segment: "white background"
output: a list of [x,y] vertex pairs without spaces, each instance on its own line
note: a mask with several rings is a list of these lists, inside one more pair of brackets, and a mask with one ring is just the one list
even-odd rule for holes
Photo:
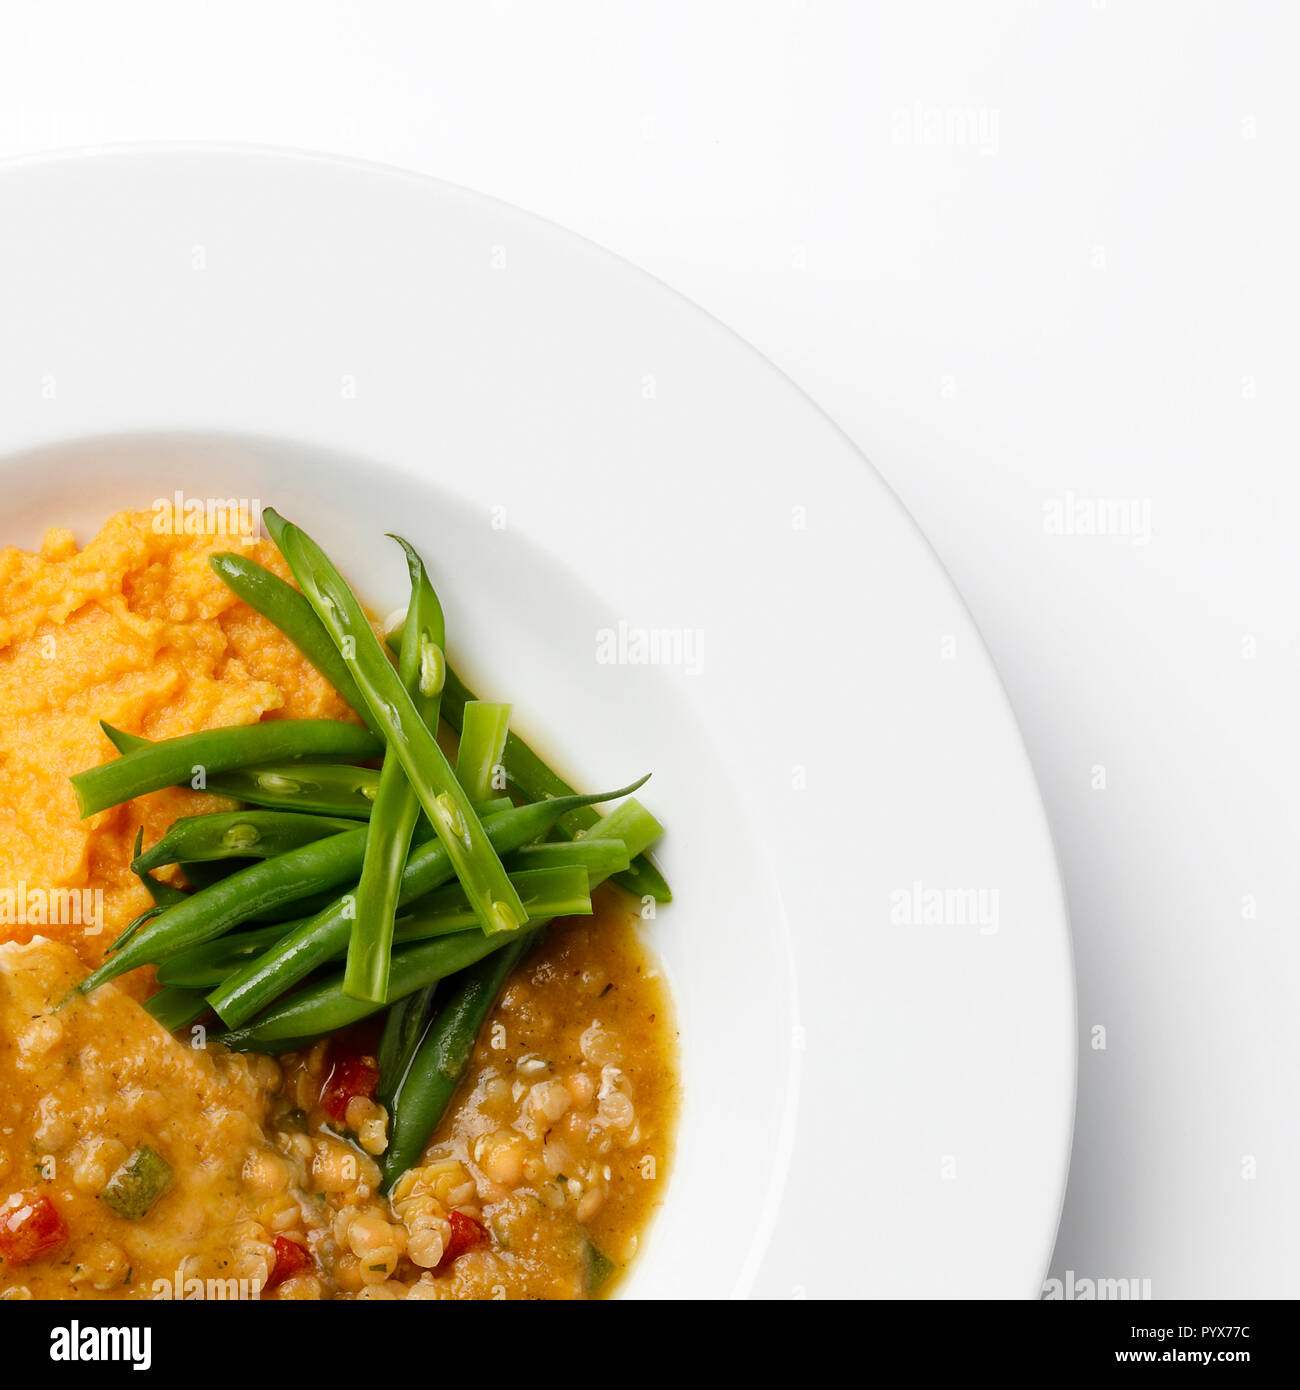
[[[106,142],[167,139],[243,140],[323,150],[403,165],[510,200],[587,235],[663,278],[750,339],[820,402],[870,457],[922,525],[965,596],[1003,674],[1029,746],[1056,836],[1074,924],[1081,1027],[1078,1117],[1072,1170],[1053,1274],[1150,1278],[1154,1296],[1300,1295],[1300,1099],[1297,1095],[1297,711],[1296,437],[1291,400],[1300,366],[1300,217],[1294,8],[1281,4],[1061,0],[1057,3],[494,3],[13,3],[0,3],[0,156]],[[1058,534],[1067,510],[1080,530],[1099,505],[1128,534]]]

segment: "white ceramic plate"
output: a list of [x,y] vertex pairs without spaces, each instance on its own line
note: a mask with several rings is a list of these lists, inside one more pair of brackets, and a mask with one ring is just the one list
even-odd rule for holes
[[[934,556],[880,479],[829,421],[774,368],[696,308],[629,266],[527,214],[451,187],[378,169],[256,150],[133,150],[8,166],[0,176],[0,426],[5,542],[32,544],[46,524],[71,524],[84,540],[110,511],[172,494],[260,499],[307,525],[379,607],[401,603],[404,569],[383,532],[400,529],[427,554],[448,613],[452,648],[485,694],[515,701],[517,723],[582,784],[613,785],[653,768],[644,798],[670,827],[661,857],[678,897],[651,927],[679,1002],[686,1094],[679,1147],[664,1206],[626,1293],[647,1296],[1036,1296],[1050,1255],[1064,1182],[1073,1108],[1074,1010],[1068,931],[1049,833],[1014,720],[978,635]],[[660,662],[635,660],[656,633]]]

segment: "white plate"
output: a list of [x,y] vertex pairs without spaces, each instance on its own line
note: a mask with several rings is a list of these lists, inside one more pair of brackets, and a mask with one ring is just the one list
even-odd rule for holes
[[[32,543],[47,523],[73,524],[84,539],[110,510],[167,495],[254,497],[305,523],[380,606],[401,602],[404,569],[382,532],[400,529],[426,552],[447,608],[452,647],[486,693],[515,701],[518,722],[578,780],[595,787],[655,770],[643,797],[670,827],[662,858],[678,897],[652,928],[679,1002],[687,1098],[668,1196],[627,1292],[647,1296],[1036,1296],[1052,1249],[1074,1108],[1075,1017],[1067,923],[1049,835],[1017,727],[978,635],[936,559],[880,479],[825,417],[767,362],[694,307],[634,269],[547,223],[464,191],[393,172],[261,151],[168,148],[10,165],[0,176],[0,417],[7,542]],[[637,630],[674,633],[685,663],[602,663],[602,629],[625,658]],[[979,890],[984,924],[963,924],[955,890]],[[945,901],[946,923],[905,920],[928,901]]]

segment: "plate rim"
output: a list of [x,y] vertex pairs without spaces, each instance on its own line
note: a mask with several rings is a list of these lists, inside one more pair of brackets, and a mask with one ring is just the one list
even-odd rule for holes
[[[777,378],[834,433],[859,466],[868,470],[880,489],[941,581],[949,600],[975,633],[1003,714],[1014,731],[1017,756],[1033,790],[1032,810],[1047,849],[1056,918],[1051,929],[1063,935],[1069,1029],[1069,1094],[1062,1097],[1068,1111],[1054,1220],[1041,1263],[1042,1277],[1048,1273],[1060,1223],[1070,1171],[1078,1096],[1078,990],[1076,952],[1060,852],[1023,731],[1000,671],[977,620],[928,535],[868,455],[814,397],[782,367],[715,314],[659,276],[587,236],[536,212],[478,189],[398,165],[335,152],[276,144],[217,140],[147,140],[91,144],[0,158],[0,179],[50,167],[159,157],[197,159],[212,157],[268,163],[290,161],[340,173],[394,181],[485,205],[568,242],[586,257],[599,261],[622,276],[631,275],[687,308],[721,332],[753,362]],[[5,456],[91,437],[83,432],[9,441],[2,446]],[[773,1173],[772,1225],[791,1159],[787,1152]],[[797,1127],[798,1085],[787,1096],[786,1121]],[[791,988],[796,1018],[802,1013],[794,960],[791,954]],[[759,1265],[766,1242],[757,1233],[748,1263]],[[159,435],[182,432],[168,422],[157,427]],[[241,424],[224,432],[233,437],[251,432]],[[787,925],[784,944],[791,946],[784,901],[779,910]],[[351,443],[339,441],[332,446],[342,453],[351,452]],[[195,424],[192,433],[205,432]]]

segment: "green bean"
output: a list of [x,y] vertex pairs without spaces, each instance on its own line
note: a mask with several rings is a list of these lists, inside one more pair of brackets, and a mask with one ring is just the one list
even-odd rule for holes
[[[339,650],[344,654],[367,706],[399,760],[425,812],[449,854],[458,878],[464,883],[486,934],[510,931],[521,925],[526,917],[497,854],[439,746],[382,649],[357,599],[319,546],[299,529],[268,508],[262,515],[300,585]],[[441,651],[434,657],[431,647],[422,652],[422,666],[436,666],[441,680]],[[433,670],[422,672],[421,687],[432,686]]]
[[[325,963],[349,940],[354,906],[352,894],[344,894],[280,943],[230,977],[208,999],[214,1009],[230,1028],[240,1027],[321,964]],[[509,852],[547,833],[558,817],[586,798],[562,798],[503,811],[486,822],[487,834],[495,852]],[[453,875],[452,861],[441,841],[432,838],[413,850],[402,873],[399,903],[405,905],[433,890]],[[609,800],[635,789],[642,781],[614,793],[595,794],[590,800]],[[401,997],[389,987],[389,999]]]
[[369,819],[380,773],[372,768],[325,764],[304,765],[268,764],[234,771],[208,779],[206,791],[270,809],[322,814],[357,819]]
[[128,942],[143,928],[146,923],[159,916],[165,909],[165,904],[156,901],[152,906],[141,913],[127,925],[123,931],[108,948],[108,953],[120,950]]
[[[255,1050],[275,1054],[294,1049],[377,1013],[384,1005],[351,997],[343,992],[341,971],[309,984],[248,1024],[216,1035],[216,1040],[235,1051]],[[518,939],[516,934],[486,934],[476,928],[394,950],[390,970],[390,993],[395,1000],[447,977]]]
[[[529,919],[592,914],[588,869],[578,864],[521,870],[511,875],[511,880],[528,914]],[[461,885],[453,883],[418,900],[409,911],[396,918],[393,941],[405,944],[467,929],[475,925],[476,915]]]
[[[214,729],[139,746],[113,760],[76,774],[71,778],[82,818],[155,790],[185,782],[197,789],[206,789],[206,777],[249,765],[276,760],[371,758],[382,752],[382,746],[369,731],[348,722],[327,720],[274,720],[260,723]],[[117,731],[101,721],[101,727],[111,739]]]
[[157,979],[160,984],[204,991],[213,989],[238,967],[290,933],[300,924],[297,920],[241,930],[202,944],[170,957],[158,966]]
[[634,858],[627,870],[613,876],[613,881],[625,890],[640,899],[649,898],[660,904],[667,904],[672,902],[672,891],[662,871],[649,855],[643,854]]
[[[206,788],[208,792],[267,809],[326,815],[364,821],[371,816],[380,774],[377,769],[341,764],[267,764],[208,778]],[[482,818],[484,808],[514,803],[503,795],[474,808]]]
[[465,703],[456,766],[456,777],[472,801],[485,799],[494,788],[502,764],[511,710],[511,705],[477,700]]
[[364,851],[365,830],[356,829],[299,847],[268,861],[260,861],[167,908],[80,984],[83,994],[141,964],[161,962],[171,955],[220,936],[263,910],[352,879],[359,871]]
[[302,594],[263,566],[241,555],[225,552],[212,555],[209,562],[213,570],[234,593],[283,632],[361,718],[370,724],[369,712],[345,661],[321,624],[310,604]]
[[217,860],[208,860],[178,861],[185,878],[191,889],[200,890],[209,887],[256,862],[253,858],[242,857]]
[[245,858],[267,859],[326,836],[356,829],[355,821],[343,818],[264,810],[220,813],[182,817],[172,823],[165,835],[146,852],[137,856],[132,863],[133,872],[142,873],[165,864]]
[[396,1097],[429,1020],[438,986],[434,983],[401,998],[387,1009],[377,1056],[379,1077],[375,1100],[391,1112]]
[[[515,732],[507,734],[504,752],[504,767],[508,781],[524,799],[531,801],[572,794],[573,788],[563,779]],[[671,891],[661,872],[647,855],[635,856],[628,870],[614,876],[614,881],[640,898],[648,896],[661,903],[671,902]],[[456,733],[462,733],[464,707],[477,698],[448,662],[441,710],[442,716]],[[590,827],[597,819],[596,812],[581,809],[565,817],[557,828],[571,838]],[[386,635],[390,646],[400,643],[405,624],[400,624]]]
[[579,865],[602,878],[614,875],[627,868],[630,861],[624,841],[617,839],[590,839],[585,837],[579,841],[565,842],[551,842],[525,846],[504,860],[509,871],[513,873],[523,869]]
[[[396,750],[390,745],[386,751],[370,823],[364,864],[358,886],[344,981],[345,992],[381,1003],[386,997],[394,921],[401,881],[420,804]],[[406,638],[399,654],[398,682],[411,699],[415,716],[432,737],[438,726],[445,634],[444,614],[421,560],[412,547],[398,538],[406,553],[411,589]]]
[[542,933],[540,929],[521,932],[501,950],[475,962],[458,980],[455,992],[429,1026],[412,1059],[392,1111],[390,1141],[382,1162],[382,1187],[385,1191],[404,1172],[417,1162],[455,1092],[471,1058],[477,1036],[511,972]]
[[[465,1073],[476,1038],[513,968],[545,930],[545,920],[534,922],[499,954],[486,958],[467,971],[441,1012],[434,1018],[413,1057],[393,1107],[389,1143],[382,1166],[384,1188],[419,1159]],[[630,856],[642,853],[659,837],[662,827],[641,805],[631,798],[598,822],[593,838],[621,838]],[[593,888],[600,875],[592,875]]]
[[[257,925],[278,923],[314,916],[336,901],[337,893],[331,888],[307,894],[298,898],[289,898],[282,902],[259,908],[246,921]],[[509,798],[498,798],[476,806],[476,812],[483,821],[515,807]],[[414,837],[420,844],[433,837],[433,832],[426,819],[421,815]]]
[[144,1008],[166,1029],[174,1032],[193,1023],[209,1010],[202,991],[168,987],[157,992],[145,1003]]
[[[302,923],[278,924],[232,933],[167,959],[157,970],[159,984],[213,990],[248,962],[279,943]],[[586,869],[578,864],[521,870],[511,877],[530,917],[588,915],[592,912]],[[476,926],[477,917],[458,883],[424,896],[395,919],[394,941],[403,945],[467,930]],[[346,956],[346,949],[336,950],[330,959],[337,962]]]
[[[133,862],[132,869],[147,891],[156,907],[165,907],[183,899],[186,895],[181,889],[155,878],[143,869],[137,868]],[[133,854],[134,860],[140,857],[143,835],[143,825],[137,831]],[[123,938],[119,938],[110,949],[115,949]]]
[[583,840],[600,841],[610,839],[620,840],[626,847],[630,857],[634,859],[662,837],[663,825],[638,801],[630,795],[594,824],[589,835],[584,835]]
[[184,900],[188,895],[185,891],[148,873],[141,873],[137,875],[153,899],[155,906],[166,907]]
[[246,919],[246,924],[251,927],[286,923],[314,915],[336,899],[337,894],[335,886],[260,908]]

